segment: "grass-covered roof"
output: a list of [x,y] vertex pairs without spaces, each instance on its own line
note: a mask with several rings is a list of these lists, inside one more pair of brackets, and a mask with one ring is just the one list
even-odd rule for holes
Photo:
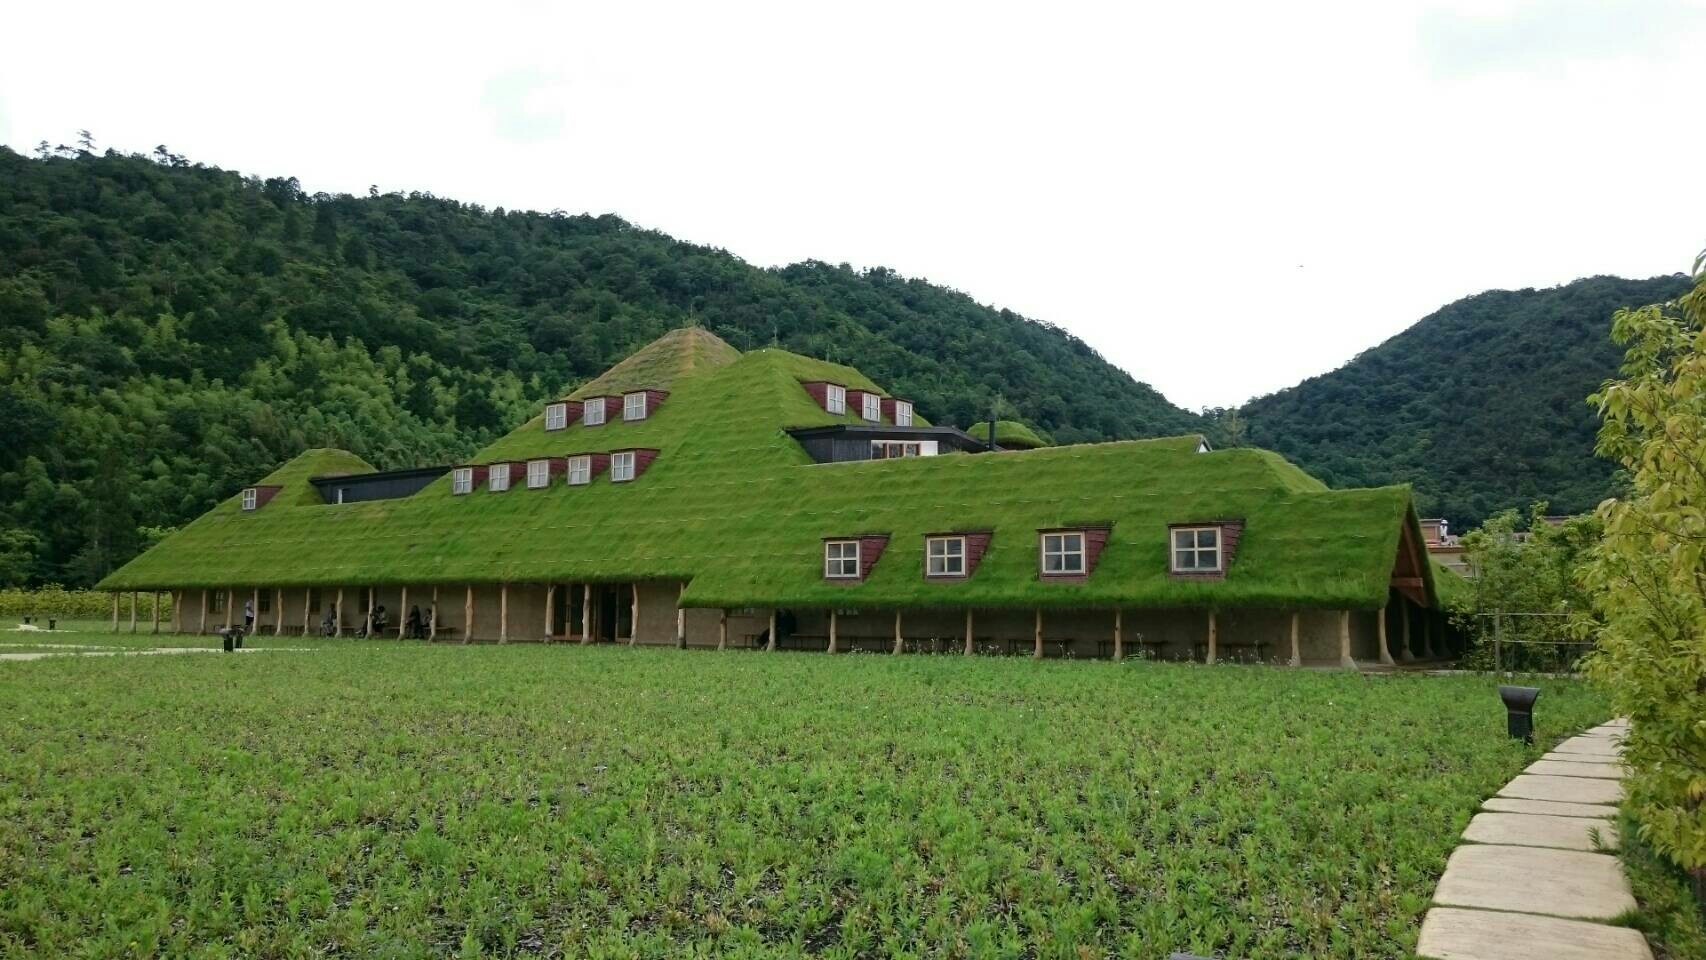
[[[995,424],[995,443],[1006,449],[1033,449],[1050,445],[1052,441],[1048,440],[1023,422],[1011,420],[998,420]],[[967,428],[966,433],[976,439],[984,441],[989,440],[990,430],[988,421],[982,421]]]
[[[452,495],[448,475],[409,498],[329,506],[297,496],[309,476],[366,466],[347,454],[310,450],[274,473],[287,487],[272,503],[246,514],[235,496],[105,579],[107,589],[162,589],[200,586],[430,584],[686,579],[688,606],[1238,607],[1377,607],[1384,604],[1402,530],[1414,521],[1408,487],[1332,491],[1274,453],[1250,448],[1200,453],[1198,436],[979,454],[828,464],[815,464],[784,429],[860,420],[826,413],[799,384],[810,379],[878,389],[855,370],[771,348],[717,360],[680,362],[683,352],[720,357],[708,334],[680,332],[655,369],[670,372],[669,397],[644,421],[545,432],[538,417],[472,458],[478,463],[648,446],[661,454],[633,483],[614,484],[603,474],[588,486]],[[1228,518],[1246,522],[1235,559],[1223,581],[1179,580],[1167,573],[1167,525]],[[1035,574],[1037,529],[1111,523],[1109,540],[1094,574],[1083,583],[1040,582]],[[988,550],[971,579],[926,583],[921,575],[924,534],[958,529],[994,531]],[[820,574],[823,538],[888,533],[891,542],[865,581],[855,585],[825,582]],[[607,376],[598,392],[666,385]]]

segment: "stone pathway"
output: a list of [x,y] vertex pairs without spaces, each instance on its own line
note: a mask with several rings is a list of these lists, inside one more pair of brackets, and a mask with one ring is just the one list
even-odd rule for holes
[[1628,721],[1615,720],[1564,741],[1487,800],[1463,833],[1464,842],[1450,857],[1421,930],[1417,955],[1436,960],[1652,960],[1652,953],[1640,932],[1606,923],[1637,907],[1617,855],[1616,805],[1622,798],[1621,742]]

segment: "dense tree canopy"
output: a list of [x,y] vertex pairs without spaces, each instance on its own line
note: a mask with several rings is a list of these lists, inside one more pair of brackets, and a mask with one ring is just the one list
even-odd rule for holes
[[1620,308],[1666,301],[1689,287],[1681,274],[1642,281],[1598,276],[1547,290],[1488,291],[1450,304],[1335,371],[1246,404],[1241,420],[1250,443],[1283,453],[1333,486],[1412,483],[1421,509],[1465,529],[1502,510],[1544,500],[1558,513],[1580,513],[1612,493],[1614,464],[1594,457],[1595,414],[1584,399],[1617,372],[1620,354],[1609,336],[1612,315]]
[[537,406],[673,327],[697,321],[742,349],[771,344],[856,365],[938,422],[966,424],[992,410],[1040,426],[1061,442],[1180,433],[1199,423],[1062,331],[913,278],[811,262],[763,271],[729,254],[633,227],[618,218],[488,210],[420,194],[306,195],[293,178],[256,179],[191,163],[162,147],[150,158],[63,148],[32,160],[0,147],[0,425],[0,582],[89,583],[142,548],[159,528],[183,523],[307,446],[344,446],[382,468],[452,461],[514,426]]

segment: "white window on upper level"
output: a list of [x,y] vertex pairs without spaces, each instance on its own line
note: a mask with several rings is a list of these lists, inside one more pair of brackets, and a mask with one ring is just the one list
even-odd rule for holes
[[1077,576],[1085,573],[1084,533],[1076,531],[1043,534],[1041,540],[1041,571],[1043,576]]
[[244,511],[252,511],[256,509],[258,504],[258,490],[255,488],[246,488],[242,491],[241,508]]
[[874,422],[881,422],[881,397],[871,393],[864,393],[862,397],[862,415],[863,419]]
[[894,406],[894,422],[896,426],[911,426],[913,422],[913,408],[910,402],[896,399]]
[[611,481],[616,482],[623,482],[633,480],[635,475],[635,453],[631,451],[612,453],[611,464]]
[[858,540],[825,541],[824,570],[824,577],[834,579],[857,579],[860,575],[860,544]]
[[605,397],[595,397],[582,401],[583,421],[588,426],[600,425],[605,423]]
[[961,536],[927,538],[926,549],[927,564],[926,575],[932,577],[952,577],[965,575],[965,538]]
[[572,485],[585,485],[591,482],[591,457],[586,455],[570,457],[567,464],[567,484]]
[[510,487],[511,463],[503,462],[490,465],[487,478],[488,492],[500,492],[507,491]]
[[1193,528],[1173,528],[1172,533],[1172,571],[1176,573],[1217,573],[1223,570],[1219,527],[1197,527]]
[[839,415],[846,413],[846,389],[842,386],[835,384],[826,384],[825,406],[828,413]]
[[473,469],[466,467],[453,469],[452,474],[452,491],[454,495],[469,494],[473,488]]
[[532,489],[538,489],[548,486],[549,480],[549,461],[544,459],[530,460],[527,465],[527,488]]
[[915,457],[923,455],[923,449],[920,442],[912,441],[897,441],[877,440],[872,442],[872,459],[885,459],[907,457]]
[[549,404],[545,409],[545,430],[550,431],[563,430],[567,425],[567,402]]
[[646,393],[642,391],[624,395],[623,420],[632,421],[645,419],[648,413],[648,398]]

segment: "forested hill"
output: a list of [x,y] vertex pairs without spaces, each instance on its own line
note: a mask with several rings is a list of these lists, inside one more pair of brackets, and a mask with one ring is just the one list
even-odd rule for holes
[[381,468],[455,461],[526,418],[539,405],[673,327],[696,321],[742,349],[768,344],[855,365],[939,423],[970,424],[1000,398],[1002,415],[1042,427],[1061,442],[1185,433],[1201,423],[1064,332],[920,280],[811,262],[763,271],[719,250],[682,243],[615,218],[483,209],[426,195],[308,196],[293,179],[255,179],[189,162],[161,148],[151,157],[72,152],[33,160],[0,147],[0,520],[0,582],[89,583],[142,548],[158,528],[182,524],[307,446],[347,447]]
[[1680,275],[1639,280],[1595,276],[1552,289],[1485,292],[1450,304],[1335,371],[1247,404],[1242,411],[1248,442],[1279,451],[1335,487],[1409,482],[1416,488],[1419,510],[1449,518],[1456,528],[1470,525],[1501,509],[1546,499],[1556,513],[1587,510],[1612,491],[1612,465],[1593,456],[1597,418],[1585,399],[1617,371],[1622,351],[1609,339],[1610,318],[1618,308],[1667,301],[1688,289],[1688,280]]

